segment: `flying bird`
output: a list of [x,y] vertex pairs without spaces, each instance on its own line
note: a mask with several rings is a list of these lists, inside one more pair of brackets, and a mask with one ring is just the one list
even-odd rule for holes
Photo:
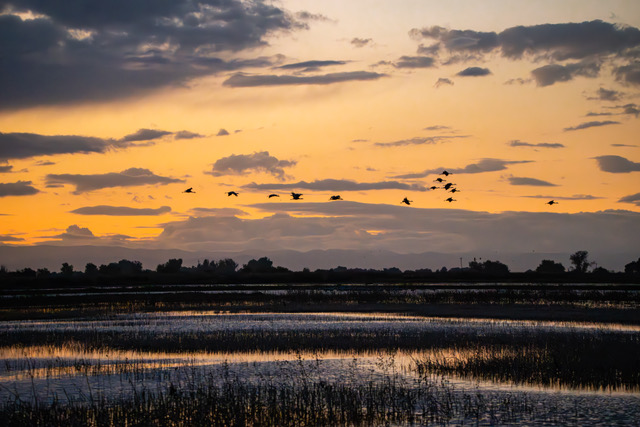
[[440,183],[444,182],[445,181],[441,178],[437,178],[433,181],[436,181]]
[[455,189],[457,188],[453,188],[449,191],[452,193],[458,192],[461,190]]
[[440,188],[440,187],[435,186],[431,186],[430,189],[433,190]]
[[192,187],[189,188],[182,192],[187,193],[195,193],[195,190],[194,192]]
[[300,200],[302,195],[304,194],[300,193],[291,192],[292,200]]
[[271,194],[267,197],[269,198],[278,197],[280,197],[279,195],[274,193],[275,194]]
[[407,205],[410,205],[412,201],[410,200],[406,197],[400,202],[405,204]]
[[237,197],[238,195],[238,193],[234,191],[230,191],[226,193],[228,196],[232,196],[232,195]]
[[557,204],[559,203],[553,200],[550,201],[545,204],[552,205]]
[[444,189],[447,190],[448,190],[454,185],[456,184],[453,183],[448,183],[444,185]]
[[343,200],[340,195],[334,195],[332,196],[331,196],[329,200],[333,201],[336,200]]
[[450,197],[446,199],[445,200],[445,201],[450,202],[450,203],[454,201],[455,201],[457,200]]
[[441,173],[441,175],[443,175],[447,176],[451,174],[451,173],[446,170],[443,170]]

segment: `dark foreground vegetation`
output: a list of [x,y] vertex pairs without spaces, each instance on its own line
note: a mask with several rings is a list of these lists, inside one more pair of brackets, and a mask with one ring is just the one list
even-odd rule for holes
[[25,287],[64,286],[109,285],[127,283],[171,284],[216,283],[376,283],[404,282],[408,283],[425,282],[482,282],[486,281],[555,283],[637,283],[640,278],[640,259],[626,264],[624,272],[609,271],[589,261],[587,251],[578,251],[570,257],[571,266],[568,270],[560,263],[544,259],[536,269],[523,272],[511,272],[508,266],[499,261],[473,259],[465,268],[442,268],[435,271],[427,268],[403,271],[397,268],[369,269],[339,267],[328,269],[293,271],[273,264],[269,258],[252,259],[241,267],[231,259],[204,261],[195,266],[187,267],[182,265],[182,259],[172,259],[157,266],[155,270],[144,269],[139,261],[122,260],[98,266],[89,262],[82,271],[75,270],[73,265],[63,263],[59,272],[52,272],[45,268],[34,269],[26,268],[12,272],[0,266],[0,284]]

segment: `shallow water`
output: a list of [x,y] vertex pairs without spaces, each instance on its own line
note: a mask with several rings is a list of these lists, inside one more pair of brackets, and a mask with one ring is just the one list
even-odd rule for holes
[[[125,351],[114,349],[87,349],[80,343],[65,343],[64,345],[21,347],[0,347],[0,402],[14,401],[45,402],[87,402],[103,399],[127,398],[142,391],[158,392],[166,390],[169,384],[184,390],[194,389],[204,382],[222,383],[232,381],[277,384],[296,384],[319,381],[358,384],[393,380],[407,387],[419,387],[428,384],[456,395],[481,395],[492,401],[504,401],[516,396],[527,396],[545,411],[547,421],[557,412],[558,422],[570,420],[577,424],[631,424],[640,418],[640,392],[632,392],[515,385],[507,383],[471,380],[446,376],[418,377],[414,360],[429,356],[429,351],[361,351],[215,352],[194,351],[190,353]],[[182,312],[126,314],[107,319],[86,319],[42,321],[17,321],[0,323],[0,332],[9,333],[84,331],[95,333],[115,333],[134,336],[176,334],[215,330],[239,333],[262,331],[281,332],[295,331],[381,333],[432,330],[454,331],[467,330],[480,334],[499,333],[509,334],[546,331],[594,334],[606,333],[639,334],[640,326],[603,324],[479,319],[448,319],[382,314],[324,313],[283,314],[279,313],[241,314],[191,311]]]

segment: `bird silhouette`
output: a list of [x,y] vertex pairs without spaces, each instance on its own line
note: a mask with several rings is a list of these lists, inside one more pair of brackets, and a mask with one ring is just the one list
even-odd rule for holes
[[329,200],[333,201],[336,200],[343,200],[340,195],[332,195]]
[[226,193],[228,196],[232,196],[232,195],[237,197],[238,195],[238,193],[234,191],[229,191]]
[[456,184],[453,183],[448,183],[444,185],[444,189],[447,190],[448,190],[454,185]]
[[455,193],[461,191],[456,188],[451,188],[453,189],[449,190],[451,193]]
[[182,192],[187,193],[195,193],[195,190],[194,192],[192,187],[189,188]]
[[553,200],[550,201],[545,204],[552,205],[557,204],[559,203]]
[[440,187],[435,186],[431,186],[430,189],[433,190],[440,188]]
[[446,199],[445,200],[445,201],[450,202],[450,203],[454,201],[455,201],[457,200],[450,197]]
[[433,181],[436,181],[440,183],[444,182],[444,181],[443,179],[438,177],[439,178],[437,178]]
[[292,201],[293,200],[300,200],[302,195],[304,194],[300,193],[291,192]]
[[412,201],[410,200],[406,197],[400,202],[405,204],[407,205],[410,205]]
[[447,176],[451,174],[451,173],[446,170],[443,170],[441,173],[441,175],[443,175]]
[[280,197],[279,195],[274,193],[275,194],[271,194],[267,197],[269,198],[278,197]]

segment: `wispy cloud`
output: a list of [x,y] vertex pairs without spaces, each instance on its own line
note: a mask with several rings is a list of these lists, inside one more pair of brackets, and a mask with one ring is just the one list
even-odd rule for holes
[[636,193],[631,195],[625,196],[619,199],[618,202],[625,203],[632,203],[636,205],[636,206],[640,206],[640,193]]
[[266,183],[262,184],[252,183],[244,186],[243,188],[255,190],[300,190],[305,189],[315,191],[360,191],[375,190],[398,189],[412,191],[427,191],[427,188],[420,184],[409,183],[409,184],[396,181],[364,182],[358,182],[350,180],[328,179],[323,179],[310,182],[302,181],[291,183]]
[[448,78],[439,78],[434,85],[434,87],[438,88],[444,85],[449,86],[455,85],[454,84],[454,82]]
[[141,168],[130,168],[121,172],[115,172],[103,174],[50,174],[46,175],[47,186],[56,186],[66,184],[71,184],[76,186],[74,194],[78,194],[106,188],[135,186],[146,185],[164,185],[172,183],[184,183],[184,179],[179,179],[159,176],[147,169]]
[[469,138],[469,135],[436,135],[438,136],[422,137],[416,137],[408,139],[394,141],[388,142],[378,142],[374,143],[375,146],[380,147],[394,147],[414,145],[426,145],[435,144],[455,139]]
[[443,167],[425,170],[423,172],[399,175],[394,176],[394,178],[405,179],[416,179],[425,177],[434,174],[440,174],[443,170],[447,170],[449,173],[460,174],[473,174],[498,171],[507,169],[508,165],[526,163],[532,162],[528,160],[522,160],[514,161],[490,158],[480,160],[476,163],[469,164],[461,168],[455,168]]
[[598,127],[611,125],[620,124],[620,122],[607,120],[609,121],[591,121],[579,124],[578,126],[564,128],[564,131],[572,131],[585,129],[593,127]]
[[364,47],[373,43],[373,40],[370,38],[359,38],[355,37],[349,42],[353,45],[358,48],[360,48]]
[[563,144],[559,143],[530,143],[517,140],[513,140],[509,142],[508,141],[508,145],[512,147],[524,147],[545,148],[562,148],[566,147]]
[[436,61],[434,58],[426,56],[402,56],[393,64],[397,68],[430,68],[435,66]]
[[513,177],[508,177],[508,180],[511,185],[520,186],[557,186],[557,185],[546,181],[534,178],[524,177],[515,177],[511,176]]
[[297,85],[324,85],[354,81],[360,81],[375,80],[388,76],[385,74],[363,71],[354,71],[350,72],[343,72],[309,76],[275,75],[251,75],[240,73],[235,74],[223,82],[224,85],[230,87],[247,87],[270,86]]
[[153,216],[160,215],[171,212],[171,208],[168,206],[164,206],[155,209],[151,208],[135,208],[123,206],[117,206],[100,205],[96,206],[89,206],[75,209],[69,212],[82,215],[94,215],[117,216]]

